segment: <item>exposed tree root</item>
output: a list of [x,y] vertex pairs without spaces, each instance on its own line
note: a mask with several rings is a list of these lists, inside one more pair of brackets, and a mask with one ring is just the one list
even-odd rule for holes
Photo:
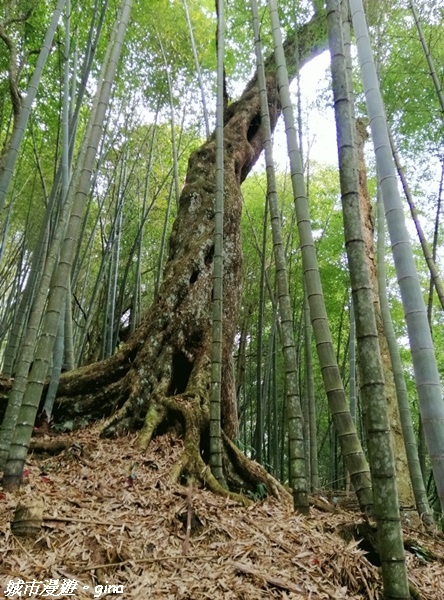
[[[71,417],[77,425],[84,425],[93,420],[93,416],[109,415],[100,434],[105,437],[115,437],[130,431],[140,430],[138,445],[144,452],[155,435],[169,430],[183,439],[184,449],[182,456],[172,469],[171,475],[174,480],[186,483],[195,482],[235,501],[248,504],[251,498],[271,495],[286,503],[291,504],[291,495],[261,466],[244,455],[225,433],[223,437],[223,464],[229,490],[220,485],[207,465],[209,458],[209,370],[200,361],[196,361],[187,383],[187,388],[183,393],[168,395],[174,387],[157,374],[172,371],[174,377],[174,368],[169,371],[165,357],[150,355],[153,375],[144,378],[137,359],[122,380],[113,382],[91,396],[85,395],[83,401],[70,402],[66,397],[58,406],[63,408],[63,418],[58,421],[66,424]],[[160,361],[162,365],[158,370],[156,366]],[[89,383],[94,390],[98,387]]]
[[63,440],[59,439],[55,440],[44,440],[32,440],[30,448],[31,451],[38,454],[43,453],[53,455],[59,454],[68,448],[72,445],[72,441],[68,440]]
[[[171,470],[171,478],[176,481],[196,482],[207,487],[213,492],[245,504],[250,503],[247,494],[254,496],[262,485],[267,495],[272,495],[286,503],[291,503],[291,495],[259,464],[248,459],[225,434],[223,435],[224,457],[224,468],[231,489],[226,489],[216,480],[204,459],[208,452],[209,411],[207,398],[203,398],[197,393],[189,392],[175,396],[157,397],[152,393],[142,429],[139,435],[138,444],[141,450],[146,450],[156,432],[174,429],[183,438],[184,450],[179,460]],[[126,421],[124,406],[118,414],[112,418],[113,424],[111,429],[116,431],[116,416]],[[109,423],[105,427],[106,434],[110,432]]]
[[144,424],[139,436],[138,445],[141,450],[146,450],[150,443],[156,429],[159,427],[166,417],[166,412],[165,407],[156,403],[152,402],[147,412]]
[[246,483],[247,489],[251,486],[258,488],[259,485],[264,485],[268,494],[274,496],[280,501],[287,504],[292,504],[292,497],[288,490],[282,485],[258,463],[247,458],[240,449],[223,433],[223,439],[224,447],[228,455],[230,462],[234,467],[236,471]]

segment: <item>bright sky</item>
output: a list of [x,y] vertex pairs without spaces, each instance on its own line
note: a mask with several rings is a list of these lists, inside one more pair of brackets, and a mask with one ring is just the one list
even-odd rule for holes
[[[337,163],[336,134],[333,106],[327,106],[320,111],[313,105],[321,91],[325,89],[326,70],[328,69],[330,61],[330,55],[327,51],[318,57],[310,61],[301,71],[302,111],[303,109],[304,162],[306,158],[308,145],[310,159],[320,163],[333,165]],[[281,118],[276,128],[274,140],[274,160],[283,171],[287,163],[287,151],[283,119]],[[291,90],[294,95],[294,103],[296,103],[296,82],[292,83]]]

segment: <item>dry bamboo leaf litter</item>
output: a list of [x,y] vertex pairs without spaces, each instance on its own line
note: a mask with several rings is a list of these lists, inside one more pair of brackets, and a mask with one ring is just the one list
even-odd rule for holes
[[[76,580],[78,584],[73,595],[61,594],[56,597],[89,600],[94,597],[107,597],[171,599],[248,599],[377,600],[382,592],[378,569],[369,562],[357,542],[345,542],[334,532],[337,527],[360,517],[347,512],[327,514],[312,508],[310,517],[302,517],[271,499],[245,508],[200,488],[189,490],[170,482],[168,475],[183,451],[182,442],[163,436],[155,439],[145,455],[135,447],[135,436],[114,440],[99,440],[97,428],[60,436],[66,447],[59,455],[35,454],[28,459],[25,485],[16,492],[2,492],[0,498],[3,508],[0,517],[0,598],[3,598],[8,581],[20,578],[25,581]],[[425,562],[408,553],[409,580],[421,593],[424,600],[444,600],[444,561]],[[41,531],[36,539],[14,538],[9,526],[17,504],[31,502],[37,498],[43,499],[45,506]],[[444,544],[427,538],[423,543],[438,557],[444,556]],[[191,529],[185,555],[186,527],[191,521]],[[422,539],[423,533],[410,530],[411,539]],[[119,593],[108,592],[106,586],[115,586]]]

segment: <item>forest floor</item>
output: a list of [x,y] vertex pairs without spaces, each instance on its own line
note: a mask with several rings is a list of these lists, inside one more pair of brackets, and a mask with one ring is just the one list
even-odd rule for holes
[[[33,453],[26,464],[24,485],[19,491],[0,493],[0,598],[34,597],[87,599],[102,598],[212,599],[236,599],[253,600],[265,598],[375,600],[381,596],[381,580],[378,568],[371,564],[357,541],[345,542],[337,532],[361,521],[360,515],[340,509],[329,514],[312,508],[310,516],[302,517],[270,498],[245,507],[201,489],[171,483],[169,473],[183,450],[181,441],[164,436],[154,439],[147,453],[142,455],[136,446],[134,435],[116,440],[98,439],[98,427],[84,431],[48,438],[47,443],[60,445],[55,455]],[[444,600],[444,544],[425,534],[421,529],[406,530],[406,535],[416,548],[425,547],[431,552],[426,560],[416,551],[407,552],[409,579],[423,600]],[[35,509],[35,538],[14,536],[10,528],[18,504]]]

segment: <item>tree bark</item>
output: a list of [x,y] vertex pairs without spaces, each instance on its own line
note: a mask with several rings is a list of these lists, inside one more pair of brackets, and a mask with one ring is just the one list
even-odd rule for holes
[[[217,483],[203,463],[208,457],[209,408],[211,375],[211,312],[216,166],[215,156],[216,150],[215,137],[213,133],[189,158],[186,181],[180,196],[177,215],[171,235],[169,255],[158,297],[144,317],[140,326],[124,347],[116,354],[108,359],[66,374],[61,379],[58,398],[54,411],[54,419],[62,425],[76,427],[98,418],[108,417],[102,435],[112,436],[143,428],[138,439],[145,448],[155,433],[170,428],[177,428],[183,437],[185,450],[182,461],[175,470],[175,476],[187,475],[205,480],[211,488],[218,489]],[[221,391],[221,415],[224,434],[224,469],[230,489],[238,491],[255,488],[259,483],[265,484],[269,492],[280,497],[287,497],[285,491],[258,465],[247,460],[232,442],[237,438],[237,412],[232,349],[238,321],[241,293],[241,250],[240,227],[242,201],[241,186],[263,149],[261,130],[259,87],[255,76],[248,84],[240,99],[227,107],[224,117],[224,250],[223,369]],[[325,17],[319,14],[298,30],[300,65],[322,52],[326,45]],[[273,60],[266,61],[266,84],[271,124],[274,128],[281,109],[279,101]],[[293,35],[285,45],[292,77],[295,73]]]
[[367,172],[364,151],[364,146],[368,136],[365,122],[357,118],[356,125],[356,134],[359,176],[360,206],[365,246],[366,244],[367,263],[370,271],[373,293],[373,300],[385,381],[385,390],[394,451],[400,505],[405,508],[414,506],[414,498],[410,478],[398,406],[393,370],[387,341],[384,331],[380,303],[379,304],[377,269],[374,244],[374,222],[370,197],[367,184]]

